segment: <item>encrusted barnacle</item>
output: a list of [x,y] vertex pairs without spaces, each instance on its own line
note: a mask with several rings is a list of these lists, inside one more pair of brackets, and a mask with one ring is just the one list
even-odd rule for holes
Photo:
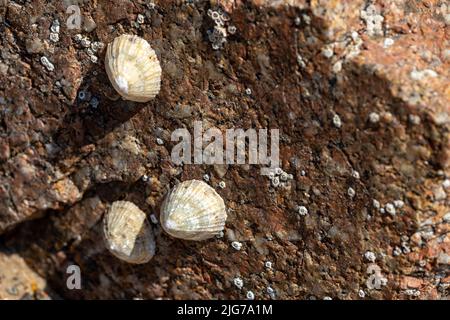
[[227,215],[225,205],[223,200],[215,190],[203,181],[195,180],[190,180],[181,183],[174,187],[172,191],[166,197],[161,208],[161,214],[160,218],[163,229],[169,234],[174,237],[189,240],[195,240],[199,241],[211,238],[220,233],[224,228]]
[[116,38],[112,43],[108,45],[105,61],[106,72],[113,86],[116,90],[124,99],[139,102],[146,102],[154,98],[160,92],[161,72],[162,72],[159,61],[154,51],[146,40],[134,35],[123,35]]
[[110,252],[118,258],[129,263],[138,264],[146,263],[154,256],[156,246],[153,231],[146,218],[146,214],[133,203],[126,201],[116,201],[111,206],[104,219],[104,236],[106,246]]

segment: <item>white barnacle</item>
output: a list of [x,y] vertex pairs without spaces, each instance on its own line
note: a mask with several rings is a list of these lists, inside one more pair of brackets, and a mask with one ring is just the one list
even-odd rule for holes
[[393,203],[396,209],[397,208],[402,208],[404,206],[404,202],[401,200],[395,200]]
[[57,33],[51,32],[49,36],[50,41],[51,41],[55,43],[59,41],[59,34]]
[[162,205],[160,218],[162,228],[170,235],[177,238],[200,241],[214,237],[224,229],[227,214],[224,201],[215,190],[203,181],[195,180],[189,180],[181,183],[174,187],[166,197]]
[[394,40],[391,38],[385,38],[384,41],[383,45],[385,49],[386,48],[387,48],[393,45],[394,44]]
[[242,279],[238,277],[234,278],[233,281],[234,284],[239,290],[243,288],[244,283]]
[[393,251],[393,255],[395,256],[399,256],[402,252],[402,251],[400,247],[396,246]]
[[275,295],[275,291],[272,287],[268,286],[266,290],[269,295],[271,299],[275,299],[276,293]]
[[364,255],[365,259],[369,261],[370,262],[375,262],[376,258],[376,255],[371,251],[366,251]]
[[275,187],[278,187],[280,185],[280,181],[279,177],[275,177],[271,180],[273,187],[277,188]]
[[87,38],[83,37],[85,38],[82,38],[80,42],[81,46],[85,48],[89,48],[91,45],[91,41]]
[[254,300],[255,298],[255,296],[253,292],[252,291],[248,291],[246,294],[246,298],[249,300]]
[[322,48],[322,55],[329,59],[334,55],[334,53],[333,48],[329,46],[324,46],[326,47]]
[[373,112],[371,113],[370,113],[369,117],[369,121],[374,124],[379,122],[380,121],[380,117],[378,113]]
[[390,203],[387,203],[385,207],[386,212],[392,215],[395,215],[396,214],[396,210],[394,205]]
[[154,98],[160,92],[161,74],[162,70],[158,59],[155,52],[147,41],[135,35],[123,35],[116,38],[112,43],[108,45],[105,61],[106,72],[113,86],[116,90],[124,99],[139,102],[146,102]]
[[356,194],[356,191],[351,187],[349,187],[347,191],[347,193],[350,198],[354,198]]
[[59,33],[60,31],[60,24],[59,20],[55,20],[52,22],[51,29],[50,27],[51,32],[55,33]]
[[341,128],[342,126],[342,122],[340,117],[338,116],[340,115],[335,114],[333,117],[333,123],[336,128]]
[[231,245],[234,249],[238,251],[241,250],[242,246],[242,243],[241,243],[237,241],[233,241],[231,244]]
[[298,206],[296,210],[297,211],[299,215],[304,216],[306,216],[308,213],[308,209],[304,206]]
[[375,199],[373,199],[372,202],[373,207],[377,209],[380,209],[380,205],[381,206],[379,201]]
[[141,14],[139,14],[138,13],[136,22],[139,24],[144,24],[145,20],[145,16]]
[[344,63],[340,60],[338,61],[333,65],[332,70],[335,73],[339,73],[342,69],[342,63]]
[[360,175],[358,171],[354,170],[352,172],[352,177],[356,179],[360,179]]
[[55,69],[53,64],[49,61],[47,57],[43,56],[42,56],[40,60],[41,60],[41,62],[48,71],[54,71],[54,69]]
[[231,35],[236,33],[237,30],[235,26],[231,25],[232,26],[228,26],[227,30],[230,35],[231,33]]

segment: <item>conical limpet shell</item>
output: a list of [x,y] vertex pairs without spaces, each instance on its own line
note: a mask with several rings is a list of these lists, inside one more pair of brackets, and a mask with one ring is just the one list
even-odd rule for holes
[[178,184],[166,197],[162,205],[160,218],[163,229],[169,234],[174,237],[189,240],[203,240],[211,238],[220,233],[224,228],[227,215],[224,201],[214,189],[202,181],[196,180],[190,180]]
[[114,39],[112,43],[108,45],[105,61],[106,72],[113,86],[116,90],[124,99],[139,102],[147,102],[156,96],[160,90],[161,74],[161,67],[155,52],[146,40],[134,35],[123,35]]
[[110,252],[118,258],[129,263],[140,264],[148,262],[154,256],[156,246],[153,231],[146,218],[146,214],[133,203],[126,201],[116,201],[111,206],[104,219],[104,236],[106,246]]

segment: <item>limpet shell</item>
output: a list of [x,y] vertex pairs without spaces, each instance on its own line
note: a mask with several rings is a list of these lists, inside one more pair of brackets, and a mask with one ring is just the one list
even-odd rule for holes
[[106,72],[114,88],[124,99],[139,102],[146,102],[154,98],[160,92],[161,73],[161,69],[159,61],[154,51],[146,40],[134,35],[121,35],[108,45],[105,61]]
[[195,180],[190,180],[181,183],[174,187],[171,192],[167,195],[162,205],[160,218],[162,227],[167,233],[174,237],[189,240],[195,240],[199,241],[211,238],[219,234],[224,228],[227,215],[225,205],[223,200],[215,190],[203,181]]
[[111,206],[104,218],[104,236],[106,246],[110,252],[118,258],[129,263],[138,264],[146,263],[154,256],[156,247],[153,231],[146,218],[146,214],[133,203],[126,201],[116,201]]

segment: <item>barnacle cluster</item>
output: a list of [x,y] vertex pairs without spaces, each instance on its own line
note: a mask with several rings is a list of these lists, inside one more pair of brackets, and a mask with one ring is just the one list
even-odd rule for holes
[[210,18],[214,21],[214,26],[212,30],[207,31],[209,40],[212,44],[212,48],[215,50],[219,50],[223,48],[223,46],[226,42],[227,36],[236,32],[236,27],[232,25],[228,25],[229,19],[230,21],[229,15],[219,8],[215,10],[209,9],[207,13]]
[[80,34],[76,34],[73,38],[74,42],[78,45],[83,48],[91,61],[91,62],[96,63],[98,60],[98,56],[97,58],[96,53],[100,50],[104,48],[104,44],[102,42],[96,41],[92,41],[87,37]]
[[271,185],[276,188],[280,186],[285,187],[286,187],[289,181],[293,179],[293,175],[288,173],[284,171],[280,168],[276,168],[271,172],[270,172],[268,176],[271,181]]

